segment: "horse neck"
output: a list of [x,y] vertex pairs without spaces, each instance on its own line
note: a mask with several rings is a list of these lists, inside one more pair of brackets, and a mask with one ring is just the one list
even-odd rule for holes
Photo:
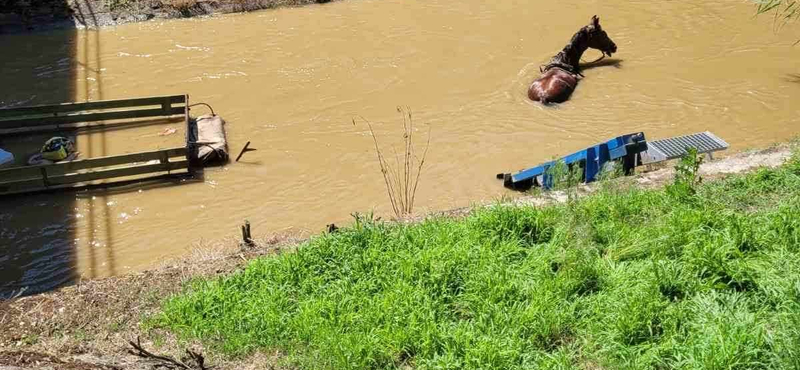
[[553,58],[553,62],[561,63],[572,66],[577,71],[579,67],[580,59],[582,55],[588,48],[588,35],[585,29],[581,29],[574,35],[569,43]]

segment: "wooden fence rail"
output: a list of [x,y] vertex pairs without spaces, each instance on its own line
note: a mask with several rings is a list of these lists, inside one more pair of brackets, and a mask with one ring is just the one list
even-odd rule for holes
[[[23,193],[59,188],[80,186],[99,180],[154,174],[192,172],[188,143],[184,146],[150,151],[68,161],[40,165],[16,167],[0,170],[0,195]],[[0,134],[26,133],[32,130],[46,130],[85,127],[100,127],[108,121],[183,115],[187,131],[190,130],[188,95],[175,95],[142,98],[8,108],[0,109]],[[94,121],[98,124],[86,126]]]
[[97,180],[166,172],[188,172],[189,164],[186,158],[187,149],[182,146],[168,149],[78,160],[52,164],[11,168],[0,170],[0,194],[7,194],[69,187]]
[[80,123],[156,117],[166,117],[183,114],[188,122],[188,95],[175,95],[170,96],[98,101],[93,102],[32,106],[0,109],[0,129],[4,133],[11,133],[17,130],[28,132],[35,128],[52,129],[46,126],[55,126],[56,129],[72,127],[75,123]]

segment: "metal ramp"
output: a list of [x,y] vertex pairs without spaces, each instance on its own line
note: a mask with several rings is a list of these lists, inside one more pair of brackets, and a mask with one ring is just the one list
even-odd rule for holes
[[642,155],[642,164],[650,164],[679,158],[686,154],[688,148],[695,148],[699,154],[710,154],[714,152],[727,149],[729,144],[717,136],[710,132],[706,132],[652,141],[648,142],[648,149]]
[[552,187],[553,181],[550,169],[559,161],[564,163],[571,169],[578,167],[581,173],[581,181],[588,183],[595,181],[604,167],[612,162],[620,164],[625,175],[630,175],[637,166],[648,165],[681,157],[687,153],[688,148],[695,148],[698,154],[708,154],[729,148],[729,144],[709,131],[694,134],[652,141],[648,142],[643,132],[633,133],[616,137],[612,139],[565,156],[555,161],[546,162],[536,166],[513,173],[503,173],[497,174],[497,178],[503,180],[505,187],[517,190],[525,190],[535,186],[539,186],[548,189]]

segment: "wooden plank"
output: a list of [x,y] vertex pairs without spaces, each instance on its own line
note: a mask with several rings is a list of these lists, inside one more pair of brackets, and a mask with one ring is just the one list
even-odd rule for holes
[[190,125],[189,102],[189,97],[187,94],[185,97],[185,101],[186,103],[184,107],[184,119],[186,127],[186,134],[187,146],[188,148],[189,130],[191,129]]
[[93,158],[61,163],[57,163],[50,165],[46,165],[48,173],[58,173],[54,171],[59,171],[63,173],[73,172],[78,170],[85,169],[103,167],[155,160],[161,160],[164,156],[169,157],[185,157],[187,151],[185,147],[176,147],[167,149],[154,151],[133,153],[121,155]]
[[41,171],[38,167],[30,166],[24,166],[20,167],[14,167],[0,170],[0,183],[5,182],[11,180],[30,179],[35,178],[41,178]]
[[87,182],[97,180],[131,176],[140,175],[150,173],[172,171],[182,169],[188,169],[188,160],[183,159],[177,161],[144,165],[93,171],[82,173],[61,175],[59,176],[50,176],[47,181],[53,185],[61,185]]
[[[186,146],[153,151],[78,160],[46,165],[18,167],[0,170],[0,194],[17,193],[56,188],[98,180],[141,175],[179,170],[190,170]],[[0,109],[0,132],[15,131],[27,131],[50,127],[55,129],[88,126],[90,122],[109,121],[154,117],[165,117],[182,115],[188,126],[188,95],[177,95],[64,104],[21,107]],[[179,160],[169,161],[171,157],[183,157]],[[106,168],[110,166],[118,166],[115,168]]]
[[30,190],[46,189],[45,185],[42,179],[32,179],[9,182],[0,183],[0,195],[12,193],[17,193],[26,192]]
[[159,116],[178,115],[184,113],[184,107],[175,107],[165,110],[160,108],[156,109],[134,110],[96,113],[80,114],[65,116],[17,119],[13,120],[0,121],[0,129],[9,129],[25,127],[49,125],[60,125],[83,122],[104,121],[135,118],[155,117]]
[[45,185],[42,179],[32,179],[0,183],[0,195],[5,195],[13,193],[19,193],[78,186],[81,184],[97,180],[134,176],[147,174],[181,170],[188,170],[189,164],[189,160],[184,159],[176,161],[136,166],[103,170],[74,174],[61,175],[48,178],[48,186]]
[[[190,165],[191,167],[196,160],[195,156],[196,152],[196,145],[190,142],[192,135],[192,126],[191,119],[189,111],[189,97],[190,96],[186,95],[186,102],[184,116],[186,130],[185,137],[186,148],[191,148],[189,153],[187,153],[187,157],[190,161]],[[190,172],[192,169],[190,166]]]
[[157,105],[161,105],[166,101],[172,104],[187,103],[186,95],[174,95],[170,96],[166,96],[126,99],[97,101],[91,102],[67,103],[52,105],[42,105],[0,109],[0,118],[15,117],[29,115],[41,115],[76,112],[90,110],[125,108]]
[[186,147],[175,147],[166,149],[154,151],[131,153],[127,154],[103,157],[83,159],[58,163],[19,167],[0,170],[0,183],[10,180],[14,180],[36,178],[42,178],[41,169],[46,169],[48,176],[61,175],[80,170],[118,165],[155,160],[161,160],[165,154],[168,157],[185,157],[187,152]]
[[102,127],[107,127],[110,125],[118,125],[122,126],[129,125],[144,125],[152,123],[152,125],[165,124],[174,124],[185,118],[174,115],[167,117],[157,117],[151,120],[140,120],[128,122],[122,121],[113,123],[99,122],[85,122],[66,125],[61,125],[55,124],[27,127],[21,127],[6,129],[0,129],[0,136],[9,135],[15,135],[37,133],[51,131],[57,131],[61,129],[78,130],[87,130]]

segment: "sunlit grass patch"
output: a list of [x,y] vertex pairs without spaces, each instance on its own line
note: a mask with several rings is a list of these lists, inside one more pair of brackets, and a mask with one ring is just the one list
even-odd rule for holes
[[197,338],[227,355],[238,356],[258,350],[280,349],[292,364],[305,368],[353,369],[376,368],[499,369],[546,368],[649,368],[728,369],[797,368],[800,351],[800,159],[796,158],[778,169],[765,169],[716,182],[698,184],[687,178],[682,184],[665,190],[609,189],[564,204],[541,207],[502,205],[477,210],[463,219],[435,218],[413,225],[384,223],[361,218],[351,227],[314,238],[291,253],[254,260],[244,270],[227,277],[193,283],[183,293],[168,300],[161,314],[149,323],[172,330],[186,338]]

